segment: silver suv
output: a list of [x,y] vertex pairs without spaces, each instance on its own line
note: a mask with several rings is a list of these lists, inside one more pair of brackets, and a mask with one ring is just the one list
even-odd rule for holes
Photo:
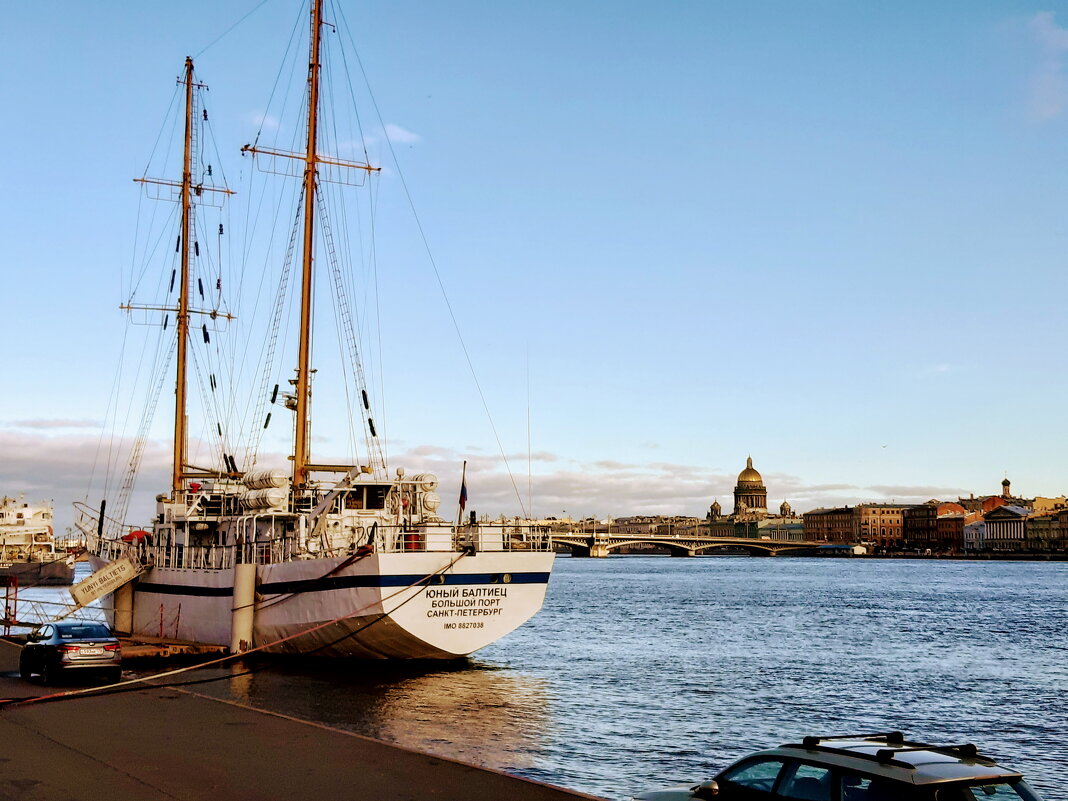
[[878,734],[804,738],[800,744],[785,744],[741,759],[709,781],[696,785],[649,791],[637,796],[638,801],[805,801],[1040,801],[1038,794],[1026,784],[1021,774],[980,755],[974,744],[943,746],[907,741],[901,731]]

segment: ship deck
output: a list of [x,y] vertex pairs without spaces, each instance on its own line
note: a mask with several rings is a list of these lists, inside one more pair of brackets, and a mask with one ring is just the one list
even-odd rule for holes
[[[388,798],[432,798],[438,801],[573,801],[593,797],[303,721],[215,699],[185,690],[151,687],[135,692],[0,708],[0,742],[4,743],[4,774],[0,781],[0,797],[11,792],[22,798],[108,798],[114,801],[253,799],[261,801],[343,797]],[[0,698],[29,697],[55,691],[17,678],[19,646],[0,640]]]

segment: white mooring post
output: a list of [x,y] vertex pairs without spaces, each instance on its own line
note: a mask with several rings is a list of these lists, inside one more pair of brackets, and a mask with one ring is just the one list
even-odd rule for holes
[[253,647],[253,636],[255,597],[257,567],[256,563],[240,563],[234,565],[233,600],[230,653],[244,653]]
[[132,583],[128,583],[115,590],[112,597],[114,606],[114,629],[117,634],[128,635],[132,633],[133,625],[134,593]]

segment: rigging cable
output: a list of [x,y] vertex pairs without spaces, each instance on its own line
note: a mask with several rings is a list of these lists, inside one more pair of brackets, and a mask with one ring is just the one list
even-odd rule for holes
[[[379,290],[377,254],[376,221],[377,200],[381,185],[380,181],[368,181],[368,211],[369,241],[367,257],[371,273],[375,304],[376,341],[378,353],[378,395],[376,403],[384,431],[387,418],[386,408],[383,345],[381,321],[381,294]],[[339,46],[344,73],[362,149],[364,163],[369,164],[371,160],[367,148],[368,139],[364,132],[364,127],[356,97],[355,88],[352,82],[352,71],[349,67],[345,47]],[[383,469],[388,462],[388,441],[381,442]],[[334,12],[347,28],[347,24],[340,6],[333,8]],[[356,53],[355,44],[349,31],[349,38]],[[388,135],[383,125],[383,136],[388,139]],[[362,226],[359,233],[363,243]],[[362,217],[358,216],[358,222],[362,222]],[[364,252],[361,246],[361,257]]]
[[[386,133],[385,138],[388,147],[402,187],[409,205],[435,277],[448,311],[471,374],[495,438],[512,487],[521,509],[526,517],[526,507],[495,424],[487,401],[462,334],[455,312],[450,301],[424,229],[415,207],[414,201],[396,155],[391,138]],[[353,49],[368,89],[369,96],[383,130],[387,130],[375,97],[371,91],[369,82],[350,30],[343,14],[339,11],[339,15],[353,44]]]
[[230,26],[207,45],[200,50],[193,58],[195,60],[201,55],[216,44],[266,4],[270,0],[263,0],[259,4],[252,9]]

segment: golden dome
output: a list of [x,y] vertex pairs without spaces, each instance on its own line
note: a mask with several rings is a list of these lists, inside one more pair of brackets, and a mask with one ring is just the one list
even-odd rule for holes
[[746,468],[738,475],[738,485],[746,484],[763,486],[762,476],[757,470],[753,468],[752,462],[752,458],[748,456]]

